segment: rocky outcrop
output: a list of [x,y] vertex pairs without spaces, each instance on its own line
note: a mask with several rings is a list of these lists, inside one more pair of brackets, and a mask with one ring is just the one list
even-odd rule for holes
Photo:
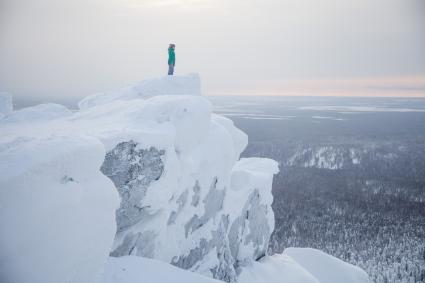
[[[244,201],[240,202],[226,203],[226,198],[229,194],[231,183],[220,182],[218,176],[211,176],[210,186],[202,186],[198,179],[194,179],[192,188],[188,188],[178,195],[169,200],[169,206],[174,208],[161,217],[164,211],[153,213],[149,210],[150,206],[144,199],[151,184],[160,180],[164,173],[164,168],[166,152],[152,147],[148,149],[141,149],[135,141],[121,142],[107,153],[101,171],[113,181],[121,197],[120,208],[116,211],[118,228],[115,246],[110,255],[115,257],[131,255],[162,259],[158,244],[158,239],[170,237],[170,241],[176,240],[180,242],[168,259],[170,263],[181,268],[199,272],[227,282],[235,282],[241,267],[266,255],[269,238],[274,226],[270,225],[271,209],[271,203],[266,201],[260,191],[269,190],[267,182],[260,188],[250,187],[250,184],[236,190],[243,190],[242,196],[249,194]],[[157,223],[158,227],[149,227],[152,221]],[[257,179],[256,175],[246,171],[253,179]],[[271,167],[276,166],[273,161],[269,160]],[[274,172],[270,172],[267,178],[271,178]],[[163,242],[160,246],[168,246]],[[161,226],[165,229],[156,229]],[[154,220],[156,217],[162,221]]]
[[146,207],[140,205],[141,201],[145,195],[148,187],[150,183],[160,178],[164,169],[164,165],[160,157],[164,155],[164,150],[157,150],[152,147],[149,149],[138,149],[136,142],[130,141],[120,143],[113,149],[107,153],[104,162],[101,167],[101,171],[111,179],[116,187],[120,196],[121,200],[120,208],[116,211],[117,229],[118,233],[127,227],[135,224],[142,219],[145,213]]
[[[271,191],[273,175],[279,170],[274,160],[252,158],[240,160],[240,155],[248,143],[247,135],[235,127],[232,121],[222,116],[213,114],[211,102],[200,94],[200,80],[198,75],[183,76],[170,76],[142,82],[134,86],[109,93],[97,94],[84,99],[79,103],[80,111],[72,112],[57,105],[45,104],[12,112],[14,119],[6,124],[19,122],[27,134],[36,136],[40,133],[47,133],[57,136],[88,135],[98,141],[106,152],[100,171],[111,180],[120,196],[120,204],[115,213],[117,231],[109,255],[116,257],[131,255],[151,258],[174,264],[176,266],[229,282],[235,282],[241,267],[265,255],[268,240],[274,225]],[[60,183],[71,184],[76,177],[64,173],[60,179]],[[31,126],[25,126],[31,120]]]
[[[229,282],[236,282],[240,268],[266,255],[269,238],[274,228],[274,216],[271,207],[272,200],[271,189],[273,176],[278,170],[276,162],[270,159],[254,158],[238,160],[247,143],[247,136],[233,125],[232,121],[224,117],[212,114],[210,101],[198,95],[178,95],[179,91],[173,96],[159,95],[143,101],[127,97],[119,102],[96,105],[81,112],[82,117],[88,116],[92,119],[94,113],[114,110],[113,114],[120,112],[122,117],[131,119],[131,130],[114,129],[114,136],[109,131],[100,134],[108,148],[101,171],[112,180],[121,198],[120,206],[116,213],[117,231],[111,255],[117,257],[131,255],[153,258],[168,262],[176,266]],[[186,80],[178,79],[173,83],[179,83]]]

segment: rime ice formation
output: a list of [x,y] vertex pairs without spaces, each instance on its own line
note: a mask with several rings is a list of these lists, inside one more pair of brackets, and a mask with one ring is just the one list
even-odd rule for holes
[[[0,278],[5,278],[11,283],[26,282],[61,283],[135,282],[141,278],[147,282],[168,282],[169,278],[182,282],[214,282],[213,278],[228,282],[253,282],[240,279],[261,262],[260,270],[276,269],[279,264],[295,273],[294,278],[306,278],[315,283],[313,276],[292,261],[287,266],[281,261],[274,262],[267,254],[268,240],[274,228],[271,191],[273,175],[279,171],[276,161],[263,158],[239,158],[247,143],[247,136],[228,119],[212,113],[211,103],[200,95],[200,80],[198,75],[162,77],[146,81],[119,91],[89,96],[79,103],[80,110],[73,113],[61,105],[44,104],[15,111],[10,110],[11,100],[5,99],[0,100],[3,117],[0,121],[0,224],[4,228],[0,236]],[[205,275],[209,278],[177,269],[169,264]],[[157,278],[153,279],[151,270],[158,270]],[[272,260],[274,268],[262,264]]]
[[[271,207],[271,187],[273,174],[277,173],[277,163],[268,159],[247,159],[239,160],[239,156],[247,144],[247,136],[235,127],[231,121],[223,117],[211,114],[211,104],[202,96],[158,96],[145,100],[135,111],[145,119],[144,124],[152,126],[162,135],[161,140],[166,144],[146,143],[146,133],[121,141],[108,150],[101,171],[113,181],[121,197],[121,204],[117,212],[117,222],[118,230],[111,255],[116,257],[128,255],[134,255],[158,259],[215,278],[235,283],[240,267],[265,255],[270,235],[274,227],[274,216]],[[97,107],[110,107],[106,105]]]
[[[70,155],[81,148],[79,142],[59,144],[68,137],[75,139],[80,136],[93,140],[99,149],[95,152],[104,157],[96,156],[96,162],[87,161],[92,155],[75,154],[73,166],[80,164],[83,172],[96,172],[93,176],[107,177],[111,180],[104,188],[106,196],[113,184],[121,199],[120,204],[116,212],[116,225],[110,223],[110,228],[117,231],[110,254],[115,257],[133,255],[156,259],[215,278],[234,283],[241,267],[265,255],[269,238],[274,226],[271,191],[272,177],[278,170],[276,161],[266,159],[238,159],[247,144],[247,136],[233,125],[231,120],[212,113],[212,107],[209,101],[200,95],[200,82],[198,74],[162,78],[143,82],[135,86],[112,93],[90,96],[79,102],[81,110],[73,113],[61,105],[53,104],[43,104],[8,113],[1,121],[2,140],[1,145],[2,154],[6,154],[4,176],[12,174],[13,170],[6,169],[12,144],[18,153],[21,147],[28,147],[26,153],[31,161],[32,156],[52,156],[58,165],[62,156],[54,157],[63,151]],[[85,186],[82,180],[64,170],[61,175],[52,179],[51,189],[60,191],[64,186]],[[25,167],[19,169],[19,162],[25,162],[23,156],[16,158],[16,167],[24,183],[30,169]],[[41,137],[47,141],[45,146],[51,149],[33,147],[30,142]],[[12,192],[2,202],[15,196],[12,189],[4,190],[2,185],[2,192]],[[33,164],[35,170],[45,163]],[[45,168],[47,175],[50,171],[53,166]],[[102,237],[107,243],[108,233]],[[77,195],[89,189],[84,187]],[[78,235],[70,233],[66,238]],[[92,189],[100,194],[99,188]],[[92,206],[97,207],[97,200]]]
[[109,103],[118,100],[130,100],[140,98],[147,98],[159,95],[201,95],[201,88],[200,79],[198,74],[190,74],[186,76],[172,76],[145,80],[139,83],[119,90],[99,93],[89,96],[80,101],[79,106],[80,109],[86,109],[91,107]]
[[91,283],[100,282],[104,264],[116,230],[114,225],[115,219],[114,211],[118,204],[118,196],[112,182],[98,171],[105,154],[103,146],[98,140],[91,137],[77,135],[69,136],[31,136],[23,135],[15,136],[6,134],[1,136],[0,141],[0,224],[2,228],[0,235],[0,282],[11,283],[39,283],[72,282]]

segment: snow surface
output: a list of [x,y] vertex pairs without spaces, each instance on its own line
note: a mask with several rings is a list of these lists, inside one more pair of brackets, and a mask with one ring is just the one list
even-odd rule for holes
[[124,256],[119,258],[113,257],[109,257],[105,266],[104,283],[133,283],[137,282],[150,283],[174,283],[178,282],[185,283],[220,283],[221,281],[209,278],[196,273],[183,270],[172,265],[156,260],[141,257],[131,256]]
[[115,91],[99,93],[89,96],[79,102],[79,109],[85,109],[119,100],[130,100],[138,98],[147,98],[160,95],[201,95],[201,88],[200,79],[198,74],[191,74],[184,76],[170,76],[145,80],[137,84]]
[[114,211],[118,203],[117,193],[111,181],[100,173],[98,169],[104,158],[104,148],[98,140],[85,136],[61,136],[31,137],[22,135],[18,137],[5,136],[0,139],[0,223],[2,229],[0,237],[0,281],[7,283],[50,283],[63,282],[88,283],[99,282],[105,260],[110,249],[116,228]]
[[245,267],[239,277],[238,283],[276,283],[280,282],[301,283],[370,283],[367,273],[359,268],[318,250],[309,248],[286,248],[283,253],[267,257],[258,262],[255,262],[250,266]]
[[0,92],[0,119],[6,115],[13,111],[12,96],[9,94],[4,92]]
[[[266,257],[257,262],[253,262],[248,266],[244,267],[238,279],[238,283],[324,283],[370,283],[366,273],[361,269],[333,257],[320,251],[314,249],[296,248],[288,248],[281,254]],[[166,263],[150,259],[132,256],[125,256],[117,258],[110,257],[105,268],[104,283],[131,283],[141,281],[148,283],[173,283],[177,282],[192,283],[204,283],[223,282],[202,276],[192,272],[184,271]]]
[[360,268],[343,261],[316,249],[308,248],[288,248],[284,250],[283,254],[291,257],[322,283],[337,283],[341,282],[348,283],[366,283],[370,282],[367,273]]
[[251,265],[244,268],[238,279],[238,283],[279,283],[283,282],[294,283],[322,283],[313,276],[289,256],[283,255],[275,255],[264,258],[258,262],[253,262]]
[[45,122],[49,121],[53,119],[70,116],[73,113],[67,108],[59,104],[51,103],[41,104],[34,106],[21,109],[17,111],[11,112],[3,118],[2,122],[29,122],[27,121],[34,122]]
[[[260,190],[259,192],[262,197],[263,204],[271,204],[273,200],[273,197],[270,189],[272,185],[273,175],[279,172],[278,166],[274,160],[262,158],[241,158],[232,169],[230,188],[233,189],[228,192],[228,195],[225,206],[229,208],[229,215],[235,217],[234,213],[238,213],[238,211],[234,209],[235,203],[239,202],[241,203],[245,203],[249,195],[255,190]],[[274,215],[272,210],[269,218],[268,219],[272,232],[274,229]]]

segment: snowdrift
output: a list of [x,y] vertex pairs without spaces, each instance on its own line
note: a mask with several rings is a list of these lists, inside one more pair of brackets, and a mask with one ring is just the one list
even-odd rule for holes
[[20,136],[15,137],[6,135],[1,137],[0,154],[0,224],[2,228],[0,236],[0,281],[7,283],[84,282],[99,282],[105,261],[112,243],[116,228],[114,211],[118,205],[118,196],[112,182],[97,170],[103,161],[105,152],[101,143],[92,137],[82,136]]
[[13,112],[9,112],[2,120],[3,123],[24,122],[29,122],[27,121],[36,122],[51,121],[51,120],[67,116],[71,116],[72,112],[67,108],[59,104],[51,103],[47,103],[45,104],[41,104],[34,106],[25,108],[18,111]]
[[287,248],[284,253],[266,257],[258,262],[254,262],[249,266],[245,267],[239,277],[238,283],[276,283],[280,282],[303,283],[370,283],[369,278],[365,271],[357,267],[342,261],[334,257],[315,249],[307,248]]
[[[293,248],[288,248],[281,254],[266,257],[257,262],[253,262],[244,268],[238,279],[238,283],[279,283],[283,282],[294,283],[339,283],[343,282],[350,283],[357,283],[370,282],[366,273],[361,269],[315,249]],[[177,282],[192,283],[214,283],[222,282],[190,272],[184,271],[169,264],[159,261],[140,257],[130,256],[117,257],[110,257],[105,268],[104,283],[130,283],[141,281],[148,283],[173,283]]]
[[132,283],[136,282],[151,283],[174,283],[178,282],[185,283],[222,283],[222,281],[217,280],[206,277],[193,272],[189,272],[160,261],[150,259],[141,257],[131,256],[125,256],[121,257],[110,257],[105,266],[105,271],[103,281],[105,283]]
[[336,283],[340,282],[351,283],[367,283],[369,280],[367,273],[361,269],[318,250],[309,248],[288,248],[282,253],[292,258],[322,283]]

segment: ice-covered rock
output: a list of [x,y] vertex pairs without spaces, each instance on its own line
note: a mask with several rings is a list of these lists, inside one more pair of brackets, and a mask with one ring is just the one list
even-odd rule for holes
[[118,204],[118,196],[112,182],[98,170],[103,161],[105,153],[103,146],[98,140],[90,137],[77,135],[67,136],[21,136],[4,135],[0,140],[0,225],[2,229],[0,236],[0,282],[11,283],[55,283],[59,282],[88,283],[99,282],[105,261],[110,249],[116,231],[114,211]]
[[[294,282],[328,282],[294,254],[295,260],[286,255],[271,258],[267,254],[268,239],[274,228],[271,190],[273,177],[278,171],[278,165],[274,160],[259,158],[239,158],[249,139],[229,119],[212,113],[211,103],[200,95],[200,83],[197,74],[179,77],[169,77],[148,81],[112,94],[95,95],[80,102],[80,111],[72,113],[64,107],[56,104],[44,104],[9,113],[0,123],[0,225],[5,228],[0,237],[0,276],[12,282],[99,282],[108,253],[114,258],[109,258],[104,279],[107,283],[140,281],[141,272],[158,276],[153,282],[167,282],[169,273],[174,283],[179,278],[185,282],[215,282],[176,269],[167,264],[131,256],[145,257],[158,260],[214,278],[229,282],[277,282],[266,271]],[[328,261],[336,269],[341,268],[340,262]],[[325,262],[327,257],[318,257]]]
[[[270,236],[274,229],[274,215],[270,205],[273,199],[270,189],[272,185],[272,174],[278,172],[277,165],[274,161],[262,158],[245,158],[238,161],[232,170],[230,189],[226,197],[226,206],[230,219],[230,227],[228,235],[232,255],[236,262],[235,267],[238,268],[250,263],[254,260],[258,260],[266,255]],[[235,203],[239,203],[241,205],[236,209]]]
[[145,80],[137,84],[115,91],[99,93],[89,96],[79,102],[79,108],[84,109],[112,102],[120,99],[123,100],[129,100],[139,98],[147,98],[160,95],[201,95],[201,86],[199,74],[190,74],[185,76],[167,76],[159,78]]
[[[161,260],[177,266],[229,282],[235,282],[240,268],[265,255],[268,240],[274,225],[271,191],[272,177],[278,170],[276,162],[268,159],[238,159],[247,144],[247,136],[233,125],[232,121],[224,117],[212,114],[212,104],[204,97],[200,96],[200,81],[197,74],[179,77],[168,77],[144,82],[134,87],[112,94],[89,97],[80,103],[81,110],[71,114],[65,107],[49,104],[27,108],[11,113],[7,123],[0,123],[0,130],[6,139],[37,139],[41,136],[50,138],[89,136],[104,150],[102,160],[99,164],[81,159],[81,170],[89,166],[84,172],[91,172],[93,179],[102,173],[112,181],[104,189],[106,195],[112,183],[120,196],[120,206],[116,212],[117,232],[111,251],[112,256],[136,255]],[[38,149],[29,143],[27,155],[31,156],[40,152],[45,156],[55,153],[59,144],[47,143],[52,149],[51,153],[45,148]],[[64,174],[59,179],[66,184],[85,185],[73,174]],[[59,257],[74,258],[71,250],[58,250]],[[18,165],[26,162],[23,155],[16,162],[7,157],[5,163]],[[0,142],[0,152],[9,152],[11,146],[6,142]],[[29,174],[29,169],[23,165],[18,174]],[[61,159],[57,157],[58,170],[62,170]],[[63,150],[76,147],[64,143]],[[15,151],[19,152],[25,144],[18,144]],[[52,269],[62,264],[49,262]],[[5,168],[10,179],[14,171]],[[36,199],[37,205],[43,206],[43,201]],[[58,242],[68,237],[56,236]],[[17,192],[13,183],[10,192]],[[98,236],[103,240],[108,233]],[[93,201],[92,205],[96,207],[99,201]],[[37,163],[34,168],[43,167]],[[95,158],[89,154],[86,158]],[[59,187],[64,186],[59,180]]]
[[144,117],[146,124],[153,123],[160,124],[172,133],[170,141],[165,145],[146,143],[145,138],[133,136],[131,140],[119,143],[108,151],[101,169],[104,174],[111,178],[121,195],[121,205],[117,212],[118,232],[111,255],[116,256],[135,255],[159,259],[173,264],[177,266],[230,282],[234,282],[241,266],[265,255],[269,238],[274,226],[274,219],[271,207],[271,187],[273,175],[278,171],[276,162],[266,159],[245,159],[238,161],[240,154],[247,143],[246,135],[236,128],[231,121],[223,117],[211,116],[211,106],[203,97],[178,96],[174,97],[164,96],[146,100],[143,107],[138,108],[140,112],[139,117]]
[[150,184],[160,178],[164,169],[164,165],[160,157],[164,155],[164,150],[159,151],[153,147],[149,149],[138,149],[136,142],[130,141],[120,143],[112,150],[108,152],[102,165],[101,170],[105,175],[111,178],[121,197],[121,206],[117,211],[117,228],[119,232],[130,226],[135,224],[141,220],[146,214],[144,207],[142,205],[142,201]]
[[[257,159],[237,160],[247,144],[247,136],[233,125],[231,120],[211,113],[212,109],[209,100],[197,95],[163,95],[145,99],[116,98],[114,103],[101,104],[77,114],[74,121],[86,120],[90,117],[90,123],[98,124],[96,120],[116,116],[115,121],[120,120],[120,125],[102,130],[99,126],[96,134],[104,143],[109,151],[100,170],[114,182],[121,196],[121,205],[117,212],[118,231],[111,256],[135,255],[163,260],[177,266],[230,282],[235,282],[240,267],[266,254],[267,243],[274,226],[274,220],[271,208],[271,184],[273,176],[277,171],[277,163],[271,160]],[[195,79],[193,87],[189,84],[181,89],[198,89],[198,83]],[[233,182],[234,176],[242,175],[245,181]],[[181,81],[191,82],[193,75],[186,79]],[[259,231],[252,227],[263,227]],[[122,129],[121,125],[126,125],[126,130]],[[161,80],[151,83],[156,85]]]
[[12,96],[9,94],[4,92],[0,92],[0,119],[6,115],[12,112],[13,110]]

